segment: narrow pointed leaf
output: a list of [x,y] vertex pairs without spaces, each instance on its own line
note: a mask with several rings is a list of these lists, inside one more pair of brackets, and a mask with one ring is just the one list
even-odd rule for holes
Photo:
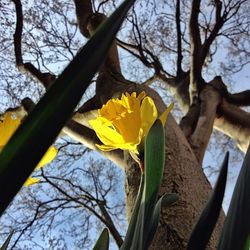
[[146,246],[149,246],[156,232],[160,219],[161,208],[173,205],[178,199],[178,195],[173,193],[169,194],[166,194],[161,197],[157,202],[155,207],[154,210],[149,227],[148,226],[149,230],[146,233],[145,238],[146,242]]
[[206,246],[210,238],[217,221],[220,213],[224,195],[226,185],[228,166],[229,153],[227,152],[225,157],[215,186],[212,194],[209,200],[201,214],[192,232],[189,240],[187,250],[199,250],[206,249]]
[[109,49],[122,22],[128,10],[135,0],[125,0],[117,10],[106,20],[69,65],[58,78],[28,116],[4,148],[0,155],[0,213],[1,215],[15,195],[32,172],[39,161],[48,148],[54,141],[64,125],[70,117],[74,109],[80,100],[94,75],[97,71]]
[[145,145],[145,183],[144,181],[145,190],[143,198],[145,203],[149,202],[155,205],[163,174],[165,159],[165,139],[163,126],[160,120],[158,118],[154,124],[151,128],[146,138]]
[[102,232],[93,249],[94,250],[108,250],[109,248],[109,233],[107,228],[105,228]]
[[[143,195],[142,200],[144,207],[144,211],[143,218],[144,216],[143,233],[143,237],[147,236],[150,229],[151,223],[151,218],[153,215],[154,209],[156,202],[158,193],[161,183],[163,174],[165,159],[165,139],[164,130],[161,120],[157,119],[151,128],[146,138],[145,145],[145,176],[144,191]],[[146,239],[143,239],[143,249],[147,249],[148,247],[146,244]]]
[[140,185],[137,196],[135,204],[133,210],[131,218],[129,224],[127,232],[125,237],[124,242],[120,249],[122,250],[126,250],[133,249],[133,238],[138,238],[140,233],[136,230],[136,225],[138,222],[138,220],[139,216],[138,216],[141,203],[142,193],[143,195],[144,181],[144,176],[142,173]]
[[7,248],[11,239],[12,235],[13,235],[13,231],[12,231],[7,238],[4,243],[1,247],[0,250],[7,250]]
[[144,170],[144,179],[143,192],[139,209],[137,213],[136,223],[134,231],[134,235],[131,235],[132,239],[131,243],[130,248],[128,248],[129,244],[125,239],[126,248],[121,249],[130,249],[143,250],[148,248],[146,238],[150,229],[150,224],[152,215],[153,215],[158,193],[159,188],[161,184],[165,160],[165,139],[163,126],[161,121],[158,118],[149,131],[145,141]]
[[250,148],[249,146],[241,169],[235,186],[233,194],[223,228],[222,233],[218,247],[219,250],[223,250],[225,249],[229,250],[244,249],[249,246],[250,228]]

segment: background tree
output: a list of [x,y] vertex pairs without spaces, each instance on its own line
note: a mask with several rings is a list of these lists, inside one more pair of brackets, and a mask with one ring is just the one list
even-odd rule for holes
[[[72,148],[77,141],[91,149],[97,150],[95,144],[98,140],[87,122],[95,110],[112,97],[117,96],[126,91],[145,92],[155,99],[159,112],[162,112],[165,106],[157,92],[159,87],[170,90],[183,113],[179,125],[170,117],[166,130],[167,137],[166,154],[166,168],[161,193],[174,192],[180,194],[180,201],[170,209],[163,209],[161,221],[152,249],[184,249],[192,227],[210,191],[210,186],[202,172],[201,164],[214,127],[231,138],[242,151],[246,150],[249,140],[249,113],[240,107],[249,105],[249,90],[233,94],[233,77],[249,63],[249,3],[245,0],[221,1],[152,1],[137,1],[127,19],[95,79],[96,89],[93,97],[86,102],[86,97],[62,132],[62,139],[58,143],[62,161],[76,160],[77,154]],[[2,112],[9,108],[22,107],[28,112],[31,107],[49,87],[65,65],[72,59],[84,42],[83,37],[88,39],[104,19],[117,5],[117,1],[48,1],[42,0],[33,4],[28,1],[15,0],[12,5],[6,2],[1,3],[2,39],[1,90],[4,97],[1,101]],[[43,195],[31,194],[27,197],[27,193],[32,193],[34,189],[26,190],[25,201],[22,205],[26,209],[32,204],[34,215],[31,220],[25,217],[26,225],[17,229],[17,240],[29,228],[33,228],[38,221],[48,228],[52,227],[58,213],[73,208],[80,213],[83,206],[109,227],[118,245],[121,240],[113,222],[123,208],[122,203],[115,203],[113,211],[107,203],[105,192],[109,193],[115,186],[115,181],[110,181],[106,187],[98,187],[94,193],[90,192],[92,185],[110,178],[116,180],[115,171],[107,172],[101,177],[100,172],[83,167],[81,171],[85,172],[92,184],[83,187],[75,169],[68,166],[57,173],[45,170],[41,174],[43,180],[38,186],[48,193],[48,186],[54,190],[49,200],[44,199]],[[130,217],[139,182],[138,178],[139,168],[127,153],[118,150],[103,154],[124,169],[125,175],[127,216]],[[89,235],[77,237],[83,231],[71,230],[75,232],[78,247],[89,247]],[[84,213],[81,228],[88,233],[91,221],[89,214]],[[50,243],[66,247],[62,237],[51,239]],[[77,143],[78,157],[87,151]],[[210,248],[214,248],[218,235],[216,230]],[[111,168],[103,163],[105,170]],[[73,215],[68,215],[69,221]]]

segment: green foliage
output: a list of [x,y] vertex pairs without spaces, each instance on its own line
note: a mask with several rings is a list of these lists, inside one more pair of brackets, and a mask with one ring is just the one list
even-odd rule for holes
[[223,229],[218,248],[219,250],[228,249],[226,250],[244,249],[249,248],[250,224],[250,214],[249,216],[250,208],[250,146],[249,146],[239,175],[234,190],[233,194]]
[[228,168],[228,163],[229,153],[227,152],[221,168],[220,173],[215,186],[212,194],[209,200],[201,214],[199,219],[193,230],[189,240],[187,250],[196,250],[205,249],[206,246],[210,238],[217,221],[220,213],[224,195],[226,184]]
[[162,205],[166,206],[171,205],[176,202],[178,198],[176,194],[166,194],[157,201],[158,192],[161,184],[165,162],[165,138],[163,126],[160,120],[158,119],[151,128],[145,140],[145,167],[144,172],[141,177],[141,182],[135,206],[124,242],[121,248],[122,250],[131,249],[139,250],[148,248],[156,231],[159,222],[161,207]]
[[11,239],[12,235],[13,235],[13,231],[12,231],[7,238],[4,243],[1,247],[0,250],[7,250],[7,248]]
[[53,142],[71,115],[98,69],[107,53],[128,10],[135,0],[125,0],[121,5],[101,26],[74,59],[66,68],[46,93],[21,125],[0,154],[0,214],[2,214],[11,201],[35,167],[48,148]]
[[[239,175],[237,181],[225,221],[218,246],[217,250],[225,250],[223,249],[232,250],[243,250],[250,249],[250,218],[249,214],[250,208],[250,168],[250,146],[249,146]],[[206,244],[207,244],[218,217],[221,206],[225,188],[228,162],[228,153],[227,153],[216,185],[211,198],[202,213],[191,235],[188,245],[188,249],[197,249],[201,250],[206,249]]]
[[153,214],[149,225],[147,228],[148,228],[148,231],[145,238],[145,246],[149,246],[151,242],[152,241],[158,227],[159,222],[160,220],[160,216],[161,208],[164,207],[170,206],[177,202],[178,200],[178,195],[173,193],[169,194],[166,194],[161,197],[157,202],[154,208]]
[[109,246],[109,233],[107,228],[105,228],[102,232],[93,249],[94,250],[108,250]]

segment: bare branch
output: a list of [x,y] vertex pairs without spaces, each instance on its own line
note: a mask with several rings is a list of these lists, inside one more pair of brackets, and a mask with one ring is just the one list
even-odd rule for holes
[[213,126],[216,115],[216,113],[217,107],[221,100],[221,96],[220,96],[219,92],[215,91],[211,86],[207,85],[202,91],[200,94],[200,100],[201,100],[199,116],[197,122],[196,126],[194,131],[190,137],[189,142],[190,140],[190,144],[199,163],[202,163],[207,147],[210,138],[213,130]]
[[208,55],[210,47],[213,42],[217,36],[219,32],[219,31],[225,22],[225,20],[222,15],[221,17],[222,4],[220,0],[216,0],[215,2],[216,10],[215,16],[216,22],[209,36],[204,42],[201,49],[201,59],[200,59],[202,64],[203,64],[205,60],[207,55]]
[[23,66],[23,68],[38,80],[42,83],[45,88],[48,89],[54,81],[56,78],[56,76],[48,72],[43,73],[34,66],[33,64],[29,63],[24,63]]
[[198,97],[199,92],[201,88],[201,75],[202,65],[200,59],[201,41],[198,18],[200,11],[200,0],[193,0],[192,3],[191,13],[190,17],[189,26],[190,34],[191,52],[190,73],[190,82],[189,89],[191,104],[193,101],[194,97]]
[[228,102],[237,106],[249,106],[250,104],[250,90],[246,90],[238,93],[231,94],[229,93],[227,98],[226,98]]
[[121,150],[117,150],[109,151],[105,152],[100,150],[96,147],[96,144],[100,144],[100,142],[97,137],[94,131],[78,123],[71,119],[63,129],[63,132],[67,135],[79,142],[80,142],[84,145],[89,148],[97,151],[109,159],[122,168],[124,168],[125,164],[124,160],[123,153]]
[[22,51],[21,40],[22,36],[23,22],[23,18],[22,5],[20,0],[11,0],[14,2],[16,11],[16,27],[14,35],[14,47],[16,60],[16,64],[17,66],[21,66],[23,64]]
[[93,12],[91,2],[90,0],[84,0],[86,1],[78,0],[74,0],[75,5],[76,13],[77,18],[79,27],[82,34],[86,37],[90,37],[90,34],[88,29],[87,26],[89,19],[92,16]]
[[117,230],[110,215],[109,214],[102,201],[98,201],[98,205],[101,211],[102,215],[105,219],[105,224],[109,229],[116,242],[120,248],[123,243],[123,238],[122,240],[121,236]]
[[22,5],[20,0],[13,0],[16,10],[16,28],[14,36],[14,48],[15,52],[16,64],[19,69],[19,70],[23,70],[30,73],[42,83],[46,89],[50,86],[55,79],[55,75],[52,74],[48,72],[44,73],[38,70],[35,66],[30,63],[23,63],[22,52],[22,38],[23,20]]
[[[72,201],[80,205],[88,210],[106,226],[108,227],[118,246],[122,246],[123,241],[114,224],[108,212],[105,207],[105,200],[104,202],[100,200],[99,200],[91,195],[91,197],[88,197],[89,201],[93,202],[97,202],[96,203],[100,209],[102,216],[92,207],[87,204],[87,202],[82,202],[79,198],[75,197],[70,194],[60,186],[52,181],[51,182],[50,178],[45,175],[43,169],[42,171],[42,177],[53,187],[57,190],[70,201]],[[66,180],[71,184],[70,180]]]
[[177,0],[176,5],[175,21],[176,21],[177,39],[177,79],[179,75],[182,74],[182,57],[183,59],[182,50],[182,38],[180,22],[180,0]]
[[250,114],[247,112],[234,105],[229,103],[225,100],[223,100],[223,102],[219,106],[217,112],[217,117],[214,125],[216,129],[222,132],[227,135],[234,140],[239,148],[244,152],[246,152],[248,146],[250,141]]

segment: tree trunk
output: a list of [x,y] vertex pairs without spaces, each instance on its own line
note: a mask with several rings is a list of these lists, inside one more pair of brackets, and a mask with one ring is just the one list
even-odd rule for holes
[[[171,207],[163,208],[160,221],[160,224],[150,249],[166,249],[175,250],[186,249],[188,239],[195,223],[208,199],[212,189],[203,172],[201,167],[183,133],[171,115],[167,121],[166,130],[166,162],[163,180],[159,195],[166,193],[176,193],[180,196],[178,202]],[[131,213],[136,196],[139,182],[138,178],[139,174],[139,170],[134,163],[130,163],[125,171],[126,173],[126,202],[128,218],[130,218]],[[223,216],[221,216],[212,238],[207,249],[215,249],[220,233],[222,226]],[[149,93],[147,88],[147,93],[154,99],[160,114],[164,109],[164,105],[160,97],[154,91]]]

